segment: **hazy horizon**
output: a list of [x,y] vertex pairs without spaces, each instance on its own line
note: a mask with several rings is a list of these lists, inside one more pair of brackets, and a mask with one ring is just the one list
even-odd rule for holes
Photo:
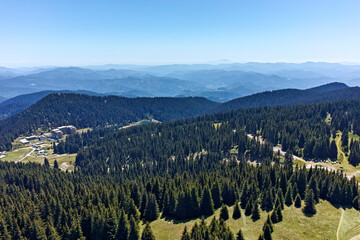
[[179,65],[211,65],[218,66],[216,65],[237,64],[247,64],[251,63],[266,64],[302,64],[311,63],[318,64],[323,63],[334,64],[338,64],[346,66],[359,66],[360,62],[345,62],[317,61],[319,62],[313,61],[289,62],[280,61],[276,62],[272,62],[268,61],[269,62],[251,61],[244,61],[240,62],[227,60],[226,62],[220,62],[224,60],[215,61],[193,62],[179,62],[157,63],[151,63],[147,62],[139,63],[119,63],[113,62],[93,64],[84,64],[74,65],[70,64],[66,65],[67,64],[61,65],[33,65],[29,64],[21,65],[15,64],[17,65],[0,65],[2,67],[11,69],[32,68],[69,68],[73,67],[84,68],[88,68],[100,66],[114,65],[125,66],[140,66],[149,67],[156,66]]

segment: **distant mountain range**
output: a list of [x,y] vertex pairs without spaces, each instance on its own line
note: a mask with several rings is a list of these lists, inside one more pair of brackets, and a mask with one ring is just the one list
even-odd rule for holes
[[[35,94],[29,94],[6,100],[1,106],[17,106],[18,114],[0,121],[0,132],[6,139],[1,140],[2,149],[11,149],[10,141],[21,134],[30,133],[41,127],[55,127],[59,125],[70,124],[80,127],[92,127],[114,125],[123,125],[146,118],[153,117],[158,120],[163,121],[167,121],[233,110],[263,106],[278,106],[317,103],[321,102],[354,99],[360,100],[360,87],[349,87],[345,84],[336,82],[304,90],[294,89],[287,89],[263,92],[240,98],[221,104],[200,97],[182,98],[129,98],[114,96],[103,96],[97,93],[85,91],[74,92],[70,91],[62,91],[62,93],[55,93],[51,91],[40,92]],[[14,113],[11,107],[9,115]]]
[[226,102],[233,99],[265,91],[269,91],[287,88],[305,89],[332,82],[343,82],[351,86],[358,86],[360,82],[360,65],[346,65],[331,63],[313,63],[309,62],[304,64],[282,63],[239,63],[214,65],[210,64],[195,64],[191,65],[181,64],[154,66],[120,65],[89,66],[84,68],[74,67],[59,68],[54,66],[38,68],[27,68],[13,69],[0,67],[0,96],[10,98],[18,95],[50,90],[57,91],[65,89],[73,91],[82,90],[95,92],[106,95],[115,95],[129,97],[177,97],[200,96],[218,102]]
[[122,93],[127,94],[132,92],[150,96],[172,96],[181,93],[182,91],[190,89],[198,91],[205,88],[197,83],[168,77],[160,77],[127,70],[114,70],[96,71],[88,69],[76,68],[59,68],[34,74],[23,76],[18,76],[14,78],[0,80],[1,87],[0,94],[6,97],[13,95],[17,95],[45,90],[63,90],[61,89],[95,91],[100,93],[115,92],[119,95]]

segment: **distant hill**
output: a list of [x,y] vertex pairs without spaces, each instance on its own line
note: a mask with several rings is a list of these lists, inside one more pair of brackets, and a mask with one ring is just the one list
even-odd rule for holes
[[21,113],[6,119],[0,121],[0,150],[7,150],[11,149],[11,141],[22,134],[35,132],[41,127],[47,129],[63,125],[71,124],[79,128],[90,127],[104,127],[110,125],[116,125],[121,126],[146,118],[152,117],[160,121],[167,121],[192,117],[202,115],[208,112],[218,104],[203,98],[196,97],[186,98],[128,98],[113,96],[100,97],[76,94],[71,94],[55,93],[45,97]]
[[350,87],[345,84],[340,82],[335,82],[331,83],[308,89],[306,90],[309,90],[319,92],[328,92],[343,89],[349,88]]
[[1,96],[0,97],[0,103],[6,100],[7,99]]
[[214,112],[218,112],[225,111],[263,106],[273,106],[290,105],[305,104],[322,102],[327,101],[332,101],[350,99],[360,99],[360,87],[349,87],[345,84],[336,82],[305,90],[293,89],[287,89],[263,92],[240,98],[232,100],[218,106],[214,110]]
[[85,94],[91,96],[102,96],[104,95],[93,92],[81,90],[77,91],[63,90],[59,91],[44,91],[27,94],[17,96],[13,98],[8,99],[2,102],[0,100],[0,120],[3,119],[10,117],[16,114],[21,112],[33,104],[50,94],[57,93],[70,93]]
[[218,88],[220,89],[205,91],[200,91],[196,92],[190,91],[185,91],[174,97],[203,97],[208,99],[212,101],[221,103],[250,94],[249,92],[246,94],[238,93],[230,91],[224,88]]

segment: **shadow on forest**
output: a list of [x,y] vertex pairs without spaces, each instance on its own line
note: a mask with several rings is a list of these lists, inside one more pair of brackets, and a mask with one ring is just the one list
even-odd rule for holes
[[312,216],[317,215],[315,214],[307,213],[303,212],[306,217],[314,217]]
[[165,216],[161,216],[160,219],[164,219],[165,221],[170,222],[173,224],[179,224],[186,223],[193,220],[197,220],[201,221],[202,218],[206,219],[207,218],[210,216],[203,216],[191,218],[185,219],[180,220],[172,217]]
[[353,208],[353,206],[352,205],[348,205],[338,204],[332,203],[330,202],[331,205],[337,209],[341,208],[345,209],[344,210]]
[[[331,205],[337,209],[341,209],[340,208],[344,209],[344,210],[353,208],[352,205],[348,205],[336,204],[330,202]],[[319,213],[317,212],[316,214],[305,213],[303,214],[307,217],[312,217],[317,214]],[[323,200],[326,201],[328,200]],[[316,205],[315,206],[316,208]]]

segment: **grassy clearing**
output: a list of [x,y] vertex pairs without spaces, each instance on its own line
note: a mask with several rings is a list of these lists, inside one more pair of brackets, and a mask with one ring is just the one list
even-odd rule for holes
[[[338,131],[335,140],[335,142],[337,146],[338,152],[338,159],[341,164],[339,164],[331,165],[330,163],[328,164],[332,166],[339,170],[343,170],[345,174],[346,173],[352,173],[356,171],[360,170],[360,166],[355,167],[350,164],[349,165],[348,158],[342,150],[341,141],[342,132]],[[358,140],[359,138],[359,136],[350,132],[349,133],[349,139],[352,140],[350,139]],[[357,179],[360,179],[360,176],[357,176]],[[342,169],[339,167],[343,167]]]
[[217,129],[222,125],[221,121],[220,123],[214,123],[214,127]]
[[65,170],[70,170],[70,171],[74,169],[74,165],[76,157],[76,154],[53,154],[53,150],[51,149],[50,149],[47,156],[41,155],[38,156],[34,153],[30,156],[23,160],[24,163],[29,162],[37,163],[39,164],[43,164],[44,162],[44,158],[46,157],[49,161],[50,165],[53,166],[55,160],[57,160],[59,166]]
[[341,215],[341,210],[334,207],[327,201],[323,201],[316,205],[317,212],[318,213],[311,217],[308,217],[304,215],[301,209],[296,208],[293,206],[284,209],[283,216],[284,216],[283,221],[275,225],[273,236],[274,239],[336,239],[336,233],[338,225]]
[[342,133],[339,131],[337,131],[336,138],[335,137],[335,142],[337,146],[338,154],[338,158],[339,162],[343,162],[348,159],[347,158],[345,155],[345,154],[342,150],[341,139]]
[[347,209],[344,211],[344,215],[342,223],[340,227],[339,235],[339,239],[351,239],[351,238],[359,235],[360,233],[360,220],[359,211],[357,211],[354,209]]
[[23,148],[21,149],[17,149],[13,151],[9,152],[7,152],[7,156],[3,158],[0,159],[3,161],[17,161],[19,160],[31,151],[31,148]]
[[[273,239],[287,239],[291,240],[302,239],[336,239],[336,234],[340,219],[342,209],[333,207],[328,201],[322,201],[316,205],[317,214],[309,218],[303,214],[302,210],[294,207],[285,207],[283,214],[284,221],[276,224],[274,228]],[[174,239],[181,239],[182,231],[186,225],[190,230],[196,222],[200,223],[200,219],[196,219],[187,221],[174,221],[170,219],[161,218],[151,223],[151,227],[155,235],[157,240]],[[252,221],[250,217],[245,217],[243,209],[241,218],[235,220],[231,218],[234,207],[229,207],[229,211],[230,219],[225,222],[235,234],[241,229],[246,239],[253,240],[258,239],[267,216],[267,212],[261,212],[261,219],[255,222]],[[339,233],[340,239],[349,239],[354,236],[360,234],[360,212],[353,209],[345,209],[343,220]],[[206,218],[205,220],[208,224],[214,216],[219,217],[220,212],[219,208],[213,216]],[[140,227],[143,229],[144,225]]]

